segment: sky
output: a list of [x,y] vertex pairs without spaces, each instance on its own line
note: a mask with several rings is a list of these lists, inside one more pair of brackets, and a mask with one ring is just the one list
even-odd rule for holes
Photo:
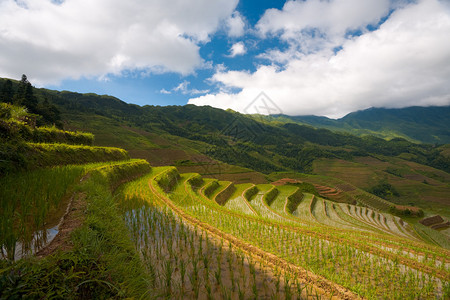
[[112,95],[129,103],[141,105],[206,105],[248,113],[282,113],[290,115],[315,115],[339,118],[353,111],[376,107],[398,108],[411,106],[450,105],[450,0],[295,0],[283,1],[249,0],[0,0],[0,77],[19,79],[24,73],[35,87]]

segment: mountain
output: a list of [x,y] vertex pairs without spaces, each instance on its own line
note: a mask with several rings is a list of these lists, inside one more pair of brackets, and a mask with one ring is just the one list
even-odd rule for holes
[[291,122],[302,124],[307,124],[316,127],[347,132],[361,136],[369,134],[384,138],[390,138],[401,137],[416,142],[439,144],[445,144],[450,143],[450,106],[445,106],[435,107],[410,107],[398,109],[372,108],[351,113],[340,119],[335,120],[324,117],[312,116],[296,116],[278,115],[265,118],[270,121]]
[[[0,257],[0,299],[36,297],[47,298],[57,294],[65,298],[181,298],[185,299],[212,298],[312,298],[355,298],[364,297],[413,298],[419,295],[427,299],[449,298],[448,284],[449,270],[444,267],[450,250],[450,166],[449,145],[417,144],[398,137],[387,140],[371,135],[359,136],[287,121],[276,120],[208,107],[186,106],[139,106],[126,103],[114,97],[35,89],[26,94],[16,93],[0,105]],[[317,119],[329,125],[335,120]]]
[[[269,117],[244,115],[230,110],[222,110],[206,106],[198,107],[193,105],[177,106],[141,106],[129,104],[110,96],[56,91],[45,89],[35,89],[34,93],[39,102],[46,101],[57,107],[61,114],[61,124],[68,130],[92,132],[95,136],[94,145],[99,146],[112,146],[124,148],[134,158],[144,158],[154,166],[175,165],[183,172],[192,172],[238,183],[268,183],[270,174],[276,172],[307,173],[338,178],[365,190],[377,193],[392,202],[403,205],[416,205],[437,213],[448,215],[448,206],[450,159],[447,146],[437,146],[430,144],[417,144],[399,137],[388,140],[370,134],[359,136],[346,132],[317,128],[287,120],[287,116]],[[323,118],[318,118],[323,123],[331,124],[339,121]]]

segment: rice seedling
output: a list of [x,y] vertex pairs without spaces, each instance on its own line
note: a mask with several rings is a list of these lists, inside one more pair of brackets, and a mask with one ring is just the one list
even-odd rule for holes
[[[66,204],[70,199],[68,192],[69,187],[75,183],[76,179],[81,177],[85,170],[85,166],[65,166],[55,168],[38,170],[31,172],[27,172],[16,174],[1,178],[0,185],[0,209],[2,217],[0,223],[0,244],[2,251],[2,257],[11,260],[16,259],[16,246],[20,247],[18,254],[20,256],[25,255],[42,244],[46,237],[47,229],[52,227],[45,226],[47,222],[51,226],[56,226],[63,214],[60,204]],[[48,214],[53,214],[57,217],[52,220],[47,220]],[[43,232],[40,236],[34,236],[37,231]]]
[[141,174],[150,168],[148,163],[141,160],[129,160],[129,161],[106,163],[101,164],[73,165],[43,169],[15,174],[0,178],[0,211],[2,215],[0,223],[0,240],[1,254],[4,259],[13,260],[29,254],[38,250],[46,244],[48,232],[52,227],[55,231],[58,224],[66,211],[71,200],[71,196],[80,180],[87,172],[99,172],[106,176],[108,181],[113,184],[129,176],[131,177]]

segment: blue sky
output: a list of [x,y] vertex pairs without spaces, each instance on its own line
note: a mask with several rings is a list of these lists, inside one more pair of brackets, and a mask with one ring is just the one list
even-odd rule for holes
[[450,38],[450,3],[446,0],[293,0],[289,1],[225,0],[157,0],[149,1],[127,0],[67,0],[63,1],[41,0],[0,0],[0,77],[19,78],[24,72],[34,85],[53,89],[113,95],[127,102],[142,105],[183,105],[188,103],[234,109],[241,111],[263,91],[279,109],[279,112],[294,115],[312,114],[339,117],[356,110],[372,107],[403,107],[415,105],[450,105]]
[[[44,86],[52,89],[85,92],[92,92],[112,95],[124,101],[141,105],[185,105],[192,94],[181,91],[174,91],[169,94],[161,93],[162,89],[169,91],[188,81],[187,89],[208,90],[213,91],[217,89],[207,79],[214,75],[214,69],[207,68],[205,69],[198,69],[192,74],[186,75],[170,72],[159,74],[152,74],[148,76],[139,76],[140,72],[129,71],[118,76],[109,75],[107,80],[86,79],[76,80],[64,80],[58,84]],[[261,40],[251,33],[247,33],[240,37],[229,37],[225,28],[221,28],[209,36],[211,40],[201,45],[200,54],[205,60],[212,61],[214,65],[222,64],[229,69],[255,71],[257,63],[264,63],[260,60],[255,61],[253,57],[270,47],[284,47],[278,44],[278,40]],[[268,8],[283,8],[284,1],[250,0],[252,1],[240,1],[234,9],[245,19],[246,27],[252,28]],[[245,54],[229,58],[231,45],[240,41],[258,43]]]

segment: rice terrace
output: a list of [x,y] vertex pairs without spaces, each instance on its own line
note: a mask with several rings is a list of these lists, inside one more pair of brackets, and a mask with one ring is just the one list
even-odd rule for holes
[[450,0],[183,0],[0,0],[0,300],[34,299],[235,300],[381,300],[450,299]]
[[[241,142],[220,131],[210,138],[195,138],[172,127],[152,125],[153,130],[128,121],[127,105],[97,96],[54,92],[49,90],[33,89],[37,98],[53,96],[55,109],[60,110],[65,129],[46,126],[46,115],[30,114],[23,106],[1,103],[2,173],[0,184],[1,239],[0,299],[29,298],[242,299],[448,299],[450,295],[450,255],[448,206],[441,207],[432,203],[423,208],[405,203],[402,185],[390,180],[399,177],[430,189],[439,203],[439,193],[449,189],[449,174],[438,166],[408,162],[401,154],[377,153],[357,155],[353,161],[346,156],[334,161],[304,152],[315,164],[304,163],[302,173],[276,159],[270,163],[261,155],[290,155],[258,140]],[[209,113],[225,123],[229,117],[240,118],[250,126],[264,126],[267,133],[274,131],[286,141],[296,140],[297,136],[290,129],[242,115],[208,108]],[[89,97],[86,108],[103,100],[117,106],[115,115],[122,114],[122,122],[108,114],[99,116],[80,106],[74,110],[70,104],[74,95],[81,104],[84,97]],[[384,176],[384,183],[366,189],[364,176]],[[430,151],[427,147],[401,140],[412,151]],[[159,112],[171,119],[184,117],[170,108]],[[206,113],[204,109],[185,106],[187,115]],[[377,138],[376,143],[386,148],[403,146]],[[340,167],[349,172],[362,172],[357,181],[340,172]],[[136,113],[152,119],[151,112],[162,108],[147,108]],[[239,147],[244,144],[248,147],[245,159],[239,161]],[[316,149],[332,149],[315,140]],[[251,148],[259,146],[267,152],[253,153]],[[108,136],[113,132],[126,138],[119,140]],[[355,137],[348,143],[361,143],[363,139]],[[404,198],[392,195],[398,187]],[[87,129],[101,136],[98,142]],[[339,137],[338,133],[327,131],[331,138]],[[333,149],[345,149],[345,145],[335,145]],[[391,193],[386,198],[379,190]],[[177,150],[172,158],[170,149]],[[406,176],[413,172],[421,176]]]

